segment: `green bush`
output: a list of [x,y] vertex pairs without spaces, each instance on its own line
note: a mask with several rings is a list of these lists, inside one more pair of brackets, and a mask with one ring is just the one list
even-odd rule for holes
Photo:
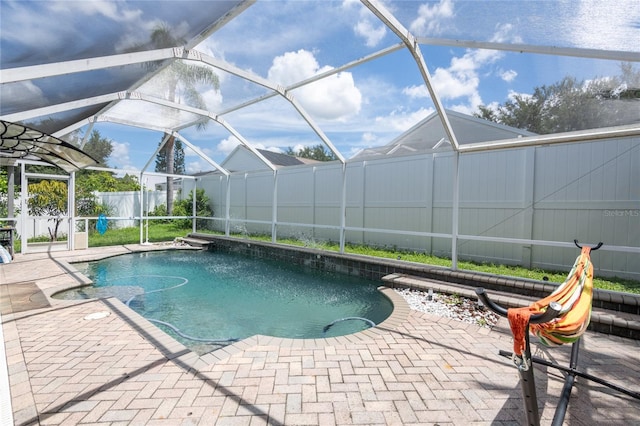
[[[214,213],[209,204],[209,199],[206,195],[204,189],[196,189],[196,215],[204,217],[212,217]],[[193,209],[193,191],[190,191],[188,197],[184,199],[175,201],[173,209],[173,216],[191,216]],[[182,228],[190,228],[192,223],[191,219],[160,219],[154,221],[157,223],[172,223],[176,226]],[[165,203],[157,206],[148,214],[150,217],[167,216],[167,209]],[[197,220],[197,228],[206,229],[209,224],[208,220]]]

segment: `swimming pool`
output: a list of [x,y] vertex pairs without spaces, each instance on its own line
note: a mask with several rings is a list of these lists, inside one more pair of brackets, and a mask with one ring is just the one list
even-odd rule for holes
[[269,260],[250,258],[241,255],[217,252],[172,250],[161,252],[134,253],[92,262],[73,264],[79,271],[93,280],[93,286],[65,291],[52,296],[61,299],[78,299],[116,297],[185,345],[198,353],[204,353],[216,348],[257,334],[290,338],[319,338],[340,336],[364,330],[385,320],[393,310],[392,302],[378,290],[378,283],[342,274],[319,271]]

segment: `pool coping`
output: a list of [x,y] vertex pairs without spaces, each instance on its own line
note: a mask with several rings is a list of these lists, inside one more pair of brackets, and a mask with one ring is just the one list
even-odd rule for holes
[[262,335],[254,335],[200,356],[115,297],[74,300],[65,300],[53,298],[54,294],[64,291],[91,285],[92,281],[74,267],[74,263],[97,261],[117,256],[149,251],[195,250],[191,247],[168,246],[164,247],[148,246],[149,250],[142,248],[119,253],[94,253],[90,255],[80,254],[81,259],[70,262],[63,260],[55,260],[76,282],[63,284],[45,288],[39,287],[52,308],[67,306],[96,301],[102,301],[107,308],[120,317],[155,347],[168,359],[177,362],[191,370],[196,371],[256,345],[309,349],[318,349],[330,346],[354,344],[369,340],[396,329],[407,320],[411,308],[403,297],[392,288],[382,283],[377,289],[392,302],[392,313],[382,322],[374,327],[348,335],[324,338],[302,339],[286,338]]

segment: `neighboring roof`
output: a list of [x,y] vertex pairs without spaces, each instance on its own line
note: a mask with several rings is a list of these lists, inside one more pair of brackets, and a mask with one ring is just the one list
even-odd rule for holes
[[[266,164],[246,147],[242,145],[238,145],[226,158],[220,165],[230,172],[232,172],[268,169]],[[285,154],[263,149],[256,149],[261,155],[277,168],[320,163],[319,161]]]
[[302,159],[298,157],[276,152],[268,150],[260,149],[256,150],[275,166],[278,167],[293,166],[305,164],[305,163]]
[[[451,145],[446,135],[441,121],[437,113],[433,113],[388,144],[380,147],[365,149],[355,155],[350,159],[360,159],[365,157],[386,156],[397,156],[441,150],[451,150]],[[447,116],[460,145],[481,142],[515,138],[536,135],[528,131],[499,124],[483,119],[453,111],[447,110]]]

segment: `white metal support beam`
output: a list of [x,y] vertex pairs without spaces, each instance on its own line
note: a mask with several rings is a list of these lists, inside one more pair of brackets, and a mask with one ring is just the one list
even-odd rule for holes
[[[225,71],[266,88],[272,91],[272,95],[260,98],[260,100],[279,94],[289,101],[317,135],[327,146],[341,162],[345,161],[341,154],[287,89],[249,71],[241,69],[226,62],[192,49],[178,48],[168,48],[150,51],[138,52],[72,61],[3,70],[1,76],[3,83],[27,80],[88,71],[147,62],[171,59],[181,59],[197,61]],[[151,97],[132,91],[116,93],[78,100],[56,105],[8,115],[3,118],[9,121],[21,121],[36,117],[103,103],[111,103],[97,115],[103,114],[116,104],[120,100],[138,97],[149,101]],[[400,49],[402,45],[395,45],[339,68],[295,84],[293,88],[300,87],[357,64],[372,60],[378,57]],[[84,120],[55,133],[65,134],[84,125]],[[175,108],[177,104],[155,98],[155,103],[166,106]],[[182,105],[181,110],[195,112]],[[215,119],[208,111],[205,115]],[[122,93],[127,93],[126,97],[122,97]],[[265,159],[258,155],[264,162]]]
[[80,144],[80,149],[83,149],[87,142],[90,136],[94,126],[95,122],[95,120],[91,120],[82,140]]
[[185,47],[190,48],[199,44],[204,40],[208,38],[209,36],[232,20],[239,15],[245,10],[256,2],[258,0],[243,0],[222,16],[211,26],[197,36],[190,40],[188,45]]
[[344,158],[331,142],[324,132],[317,125],[310,116],[289,91],[285,88],[259,76],[251,72],[241,69],[223,61],[202,53],[194,51],[190,51],[188,59],[198,60],[211,66],[220,69],[271,90],[275,93],[279,94],[290,103],[309,125],[316,134],[336,156],[341,162],[345,162]]
[[220,117],[216,117],[215,121],[224,127],[234,136],[246,147],[264,163],[273,171],[277,168],[267,159],[255,148],[234,128],[230,124]]
[[206,155],[200,148],[194,145],[190,142],[183,136],[177,132],[173,132],[173,137],[178,138],[204,160],[215,168],[223,174],[227,175],[230,173],[222,167],[217,163]]
[[3,83],[9,83],[55,76],[90,71],[139,63],[158,61],[173,58],[177,56],[176,49],[172,48],[161,49],[106,56],[45,64],[23,67],[13,68],[0,70],[0,79]]
[[340,162],[344,164],[346,161],[342,154],[337,150],[333,144],[325,134],[315,123],[312,119],[293,96],[287,91],[286,97],[291,103],[298,112],[304,119],[308,124],[327,146],[332,152]]
[[[392,46],[385,48],[359,59],[315,75],[309,78],[285,87],[284,91],[290,91],[338,73],[346,70],[358,65],[365,63],[406,47],[403,43],[399,43]],[[223,111],[219,112],[219,115],[225,115],[276,96],[280,93],[274,91],[228,108]]]
[[467,153],[506,149],[520,148],[532,146],[549,145],[553,144],[592,141],[605,139],[627,137],[636,137],[640,136],[640,124],[632,124],[623,126],[584,130],[554,134],[530,136],[521,138],[508,139],[490,142],[482,142],[466,144],[460,147],[459,153]]
[[361,2],[401,39],[407,47],[417,63],[419,69],[444,128],[446,134],[451,143],[454,150],[458,150],[459,145],[456,138],[443,106],[433,87],[432,79],[429,72],[421,52],[417,39],[385,8],[377,0],[361,0]]
[[[69,103],[54,105],[36,115],[37,116],[49,114],[53,111],[59,112],[74,108],[77,103],[81,103],[85,106],[102,103],[107,99],[115,99],[147,102],[187,112],[206,117],[220,124],[252,152],[272,170],[275,170],[275,166],[258,151],[236,130],[224,120],[216,115],[204,110],[136,92],[120,92],[97,97],[89,98]],[[55,133],[54,136],[63,136],[86,124],[87,121],[91,124],[96,122],[107,121],[171,134],[173,130],[129,120],[109,118],[104,116],[94,116],[86,121],[84,120],[60,131]],[[24,120],[26,117],[20,117],[16,121]],[[149,161],[144,167],[143,172],[148,167]],[[157,149],[152,158],[159,152]]]
[[15,113],[11,114],[3,115],[1,119],[14,122],[24,121],[38,117],[52,115],[57,113],[90,106],[114,101],[119,99],[119,93],[111,93],[107,94],[83,99],[48,106]]
[[163,138],[153,154],[145,164],[141,170],[140,173],[142,175],[150,165],[152,161],[156,158],[158,154],[164,147],[170,136],[170,133],[165,133],[164,137]]
[[626,62],[640,62],[640,52],[636,51],[618,51],[591,49],[533,45],[527,44],[516,44],[465,40],[432,38],[418,37],[417,40],[419,44],[457,47],[471,49],[483,49],[537,54],[554,55],[569,57],[587,58],[619,61]]

